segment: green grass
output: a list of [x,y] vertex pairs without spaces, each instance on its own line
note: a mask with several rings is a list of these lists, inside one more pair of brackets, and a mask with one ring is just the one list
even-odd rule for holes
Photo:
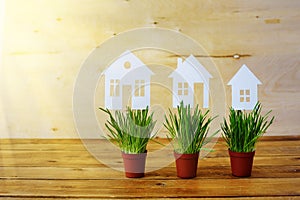
[[214,118],[208,117],[209,110],[203,114],[197,105],[193,112],[190,105],[184,106],[183,101],[177,107],[177,114],[174,114],[169,108],[169,117],[165,117],[165,121],[164,125],[168,131],[170,138],[173,139],[174,145],[173,145],[175,152],[185,154],[190,154],[200,152],[201,148],[206,144],[211,141],[212,138],[218,131],[208,138],[209,126]]
[[121,150],[126,153],[145,153],[149,140],[153,138],[155,134],[151,135],[153,130],[156,123],[153,119],[153,113],[149,113],[148,107],[142,110],[132,110],[131,108],[127,107],[125,114],[120,111],[116,111],[114,115],[107,109],[98,108],[109,115],[109,120],[104,124],[109,131],[108,139],[110,139],[117,143],[117,144]]
[[255,145],[260,137],[265,133],[267,129],[273,122],[274,116],[268,122],[268,118],[271,111],[266,114],[262,116],[261,111],[262,107],[260,103],[258,102],[252,111],[248,113],[246,111],[236,110],[230,107],[230,111],[228,123],[224,117],[224,123],[220,125],[223,132],[222,135],[227,144],[228,148],[232,151],[237,152],[251,152],[255,151]]

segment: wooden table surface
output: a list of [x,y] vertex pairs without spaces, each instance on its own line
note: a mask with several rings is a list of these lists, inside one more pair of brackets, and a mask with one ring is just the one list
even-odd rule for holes
[[[266,137],[261,140],[257,147],[252,176],[248,178],[236,178],[231,175],[229,158],[224,142],[220,140],[214,147],[215,151],[210,153],[204,158],[199,160],[197,178],[186,180],[177,178],[174,161],[163,168],[147,172],[145,177],[140,179],[129,179],[125,177],[123,172],[111,168],[103,164],[96,159],[86,149],[81,140],[71,139],[48,140],[38,139],[22,139],[0,140],[0,199],[7,199],[122,199],[141,198],[145,199],[178,198],[209,198],[225,199],[229,198],[240,199],[300,199],[300,137],[294,136],[287,137]],[[162,147],[155,143],[151,143],[148,148],[150,152]],[[112,163],[122,164],[121,157],[111,156]],[[91,141],[91,143],[101,143],[106,141]],[[166,143],[165,139],[160,142]]]

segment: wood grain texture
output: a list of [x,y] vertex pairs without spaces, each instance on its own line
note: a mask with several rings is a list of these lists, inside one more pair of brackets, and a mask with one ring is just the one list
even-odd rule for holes
[[[92,50],[100,46],[106,41],[113,38],[126,31],[138,28],[157,27],[169,29],[184,34],[193,39],[202,46],[206,53],[195,55],[203,65],[209,67],[213,63],[225,87],[215,86],[212,80],[211,91],[215,94],[226,93],[225,100],[214,99],[212,106],[224,105],[228,107],[231,103],[231,90],[227,83],[243,64],[247,64],[250,69],[263,83],[259,88],[259,99],[266,110],[272,109],[276,118],[275,122],[268,131],[267,135],[288,135],[299,134],[300,100],[300,59],[299,55],[300,38],[299,16],[300,0],[266,0],[262,1],[256,0],[249,1],[237,0],[230,1],[224,0],[191,0],[187,1],[177,0],[71,0],[45,0],[41,3],[35,0],[22,1],[18,0],[6,0],[4,26],[3,55],[0,77],[1,84],[0,119],[1,138],[79,138],[73,121],[72,104],[73,86],[82,64]],[[153,63],[173,69],[176,67],[176,55],[156,50],[149,51],[141,50],[136,52],[143,62],[147,64]],[[153,87],[152,103],[162,105],[165,109],[171,105],[171,97],[170,92],[164,88]],[[103,104],[102,87],[95,95],[96,102],[95,109]],[[182,52],[183,57],[191,52]],[[133,41],[125,41],[127,45]],[[90,129],[87,123],[86,130]],[[101,71],[99,65],[99,77]],[[225,114],[221,112],[220,117]]]
[[[276,199],[300,199],[300,148],[300,137],[264,137],[258,144],[251,178],[236,178],[231,175],[229,159],[224,141],[220,139],[214,147],[214,152],[209,153],[206,157],[199,160],[197,176],[195,179],[185,180],[177,178],[174,161],[167,166],[147,172],[145,177],[140,179],[131,179],[125,178],[124,173],[103,164],[89,153],[80,140],[28,140],[0,140],[0,198],[9,199],[106,199],[159,199],[163,198],[170,199],[193,199],[197,198],[210,199],[243,199],[247,200]],[[121,155],[115,157],[107,151],[104,156],[111,158],[112,163],[122,164]],[[152,142],[148,146],[149,152],[157,151],[164,147]],[[102,148],[106,146],[107,140],[88,140],[92,144],[103,144]],[[146,162],[155,162],[159,166],[164,160],[150,158]],[[161,143],[168,144],[167,139],[158,139]]]

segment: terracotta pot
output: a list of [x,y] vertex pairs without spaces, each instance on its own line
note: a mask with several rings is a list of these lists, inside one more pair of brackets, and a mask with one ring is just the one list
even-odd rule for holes
[[130,154],[122,152],[122,155],[124,164],[125,172],[126,177],[131,178],[137,178],[144,177],[145,167],[147,152],[147,151],[144,153],[134,154]]
[[252,169],[253,163],[253,159],[255,154],[255,150],[254,152],[243,153],[245,152],[234,152],[228,149],[230,157],[232,174],[233,176],[242,177],[247,177],[251,176]]
[[199,156],[199,151],[198,153],[190,154],[181,154],[174,152],[174,156],[176,160],[176,162],[177,176],[181,178],[187,179],[196,177],[197,173],[198,160]]

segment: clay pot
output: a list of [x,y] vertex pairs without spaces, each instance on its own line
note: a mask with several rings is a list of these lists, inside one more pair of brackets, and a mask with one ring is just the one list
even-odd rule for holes
[[126,177],[131,178],[137,178],[144,177],[145,167],[147,152],[147,151],[144,153],[134,154],[130,154],[122,152],[122,156],[124,164],[125,172]]
[[198,160],[199,156],[199,151],[198,153],[190,154],[181,154],[174,152],[174,156],[176,160],[176,162],[177,176],[184,179],[188,179],[196,177],[197,173]]
[[246,152],[248,153],[240,152],[234,152],[228,149],[230,157],[232,174],[233,176],[242,177],[247,177],[251,176],[252,169],[253,163],[253,159],[255,154],[255,150],[254,152]]

